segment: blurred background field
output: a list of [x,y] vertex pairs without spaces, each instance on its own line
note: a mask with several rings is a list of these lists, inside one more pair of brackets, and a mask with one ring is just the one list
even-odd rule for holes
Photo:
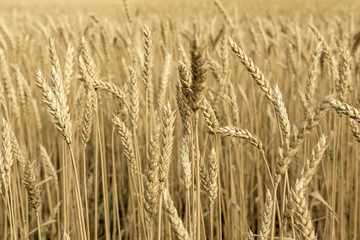
[[[359,10],[359,2],[355,0],[261,0],[255,0],[251,1],[241,0],[224,0],[223,4],[228,6],[228,12],[232,14],[237,11],[239,14],[248,13],[258,15],[281,14],[294,16],[301,15],[314,15],[318,14],[328,16],[335,13],[355,12]],[[95,11],[99,13],[109,14],[124,17],[122,13],[123,9],[122,4],[122,0],[65,0],[61,1],[51,0],[31,0],[27,1],[15,0],[0,0],[1,12],[6,12],[12,9],[18,9],[39,12],[57,12],[61,13],[76,12],[88,12]],[[139,17],[147,16],[150,14],[156,14],[160,16],[185,17],[190,17],[198,14],[206,16],[212,16],[217,11],[212,1],[208,0],[184,0],[180,1],[160,0],[130,0],[129,5],[134,12]]]

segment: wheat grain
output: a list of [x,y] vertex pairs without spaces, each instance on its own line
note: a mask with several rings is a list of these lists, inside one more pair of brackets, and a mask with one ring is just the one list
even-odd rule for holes
[[41,198],[39,184],[38,178],[36,176],[32,164],[28,162],[25,167],[23,178],[24,184],[28,194],[30,207],[31,206],[37,213],[39,211],[39,207],[41,203]]
[[20,167],[22,171],[23,170],[26,162],[25,157],[21,149],[18,141],[16,137],[14,132],[10,129],[11,133],[11,138],[12,150],[14,161],[15,159],[17,163]]
[[94,88],[92,86],[90,82],[88,89],[88,91],[86,95],[85,107],[83,119],[83,126],[81,134],[81,143],[84,149],[86,145],[90,138],[93,122],[93,113],[96,112],[97,106],[97,95]]
[[62,77],[62,73],[58,56],[56,50],[55,46],[55,42],[54,39],[50,38],[49,41],[49,51],[51,63],[52,67],[55,69],[56,73],[57,74],[58,74],[61,79]]
[[190,140],[188,135],[186,135],[182,137],[182,138],[180,150],[180,161],[184,175],[184,179],[185,185],[186,190],[189,190],[191,186],[192,182],[192,172],[191,167],[192,165],[190,161],[189,151],[190,147],[189,142]]
[[62,240],[70,240],[71,239],[69,234],[65,232],[63,234]]
[[130,13],[129,7],[127,1],[128,0],[123,0],[124,9],[126,16],[127,20],[130,24],[132,23],[132,19]]
[[133,68],[131,67],[129,67],[130,83],[130,118],[131,124],[134,130],[138,129],[137,128],[137,123],[139,116],[139,107],[140,109],[139,102],[139,92],[137,80],[135,72]]
[[314,94],[317,86],[317,81],[318,67],[320,58],[322,51],[322,44],[323,43],[319,42],[312,52],[310,62],[308,69],[308,76],[306,88],[306,98],[307,102],[306,107],[307,115],[309,112],[309,108],[310,108],[313,101]]
[[286,108],[283,101],[282,95],[278,86],[277,84],[274,88],[274,104],[275,112],[277,116],[278,121],[281,129],[282,135],[283,135],[285,139],[283,140],[286,142],[288,142],[290,137],[290,129],[291,127]]
[[47,172],[52,179],[53,181],[57,182],[58,180],[58,178],[56,170],[52,162],[51,161],[46,149],[45,148],[43,145],[40,145],[40,153],[41,159],[45,166]]
[[64,68],[64,72],[63,74],[64,78],[65,94],[69,96],[71,83],[71,79],[73,72],[73,67],[74,63],[73,61],[74,53],[74,49],[72,45],[70,44],[67,49],[66,54],[66,59]]
[[259,234],[259,239],[261,240],[267,240],[270,234],[270,229],[272,213],[273,203],[272,197],[270,192],[267,188],[266,192],[266,196],[264,210],[262,219],[261,226]]
[[219,126],[219,124],[214,112],[214,111],[210,104],[206,99],[207,98],[203,98],[201,101],[200,108],[202,112],[208,127],[210,132],[214,134]]
[[[20,106],[26,107],[26,98],[24,88],[24,84],[26,81],[19,68],[18,65],[14,64],[12,66],[13,70],[15,73],[15,79],[16,85],[19,95]],[[29,110],[28,108],[27,110]]]
[[356,52],[360,44],[360,31],[356,33],[353,38],[353,44],[351,49],[351,53],[354,55]]
[[279,153],[276,164],[276,182],[280,181],[280,176],[286,172],[292,161],[293,156],[296,154],[300,145],[304,140],[307,135],[318,125],[320,121],[325,115],[328,112],[333,96],[330,95],[323,98],[323,99],[318,105],[310,114],[304,122],[302,123],[297,131],[291,135],[289,143],[284,143],[282,148],[280,148]]
[[161,142],[160,153],[161,151],[160,163],[161,161],[160,170],[160,174],[161,192],[165,187],[165,185],[168,178],[170,167],[173,144],[174,136],[173,137],[174,127],[175,115],[175,111],[171,111],[170,104],[168,103],[163,109],[163,119],[162,123]]
[[206,193],[210,196],[209,181],[209,172],[205,164],[200,156],[200,153],[196,153],[198,154],[195,154],[195,159],[197,159],[197,161],[200,161],[200,170],[199,168],[200,175],[201,185],[204,189]]
[[332,107],[336,110],[338,114],[344,114],[360,123],[360,111],[355,108],[356,107],[351,106],[348,104],[335,99],[331,99],[330,103]]
[[176,97],[178,109],[181,119],[182,122],[184,126],[184,131],[186,135],[190,135],[192,130],[191,129],[191,122],[192,110],[190,106],[186,103],[186,99],[187,100],[183,94],[180,81],[179,80],[176,86],[177,90]]
[[252,76],[263,92],[265,92],[267,99],[271,102],[275,101],[274,100],[273,91],[269,81],[265,77],[263,73],[260,70],[254,63],[243,51],[229,36],[228,42],[232,50],[246,68],[247,70]]
[[210,161],[209,162],[209,180],[208,184],[209,192],[208,191],[209,196],[210,204],[209,203],[210,212],[213,212],[213,208],[217,197],[218,189],[217,179],[219,171],[218,164],[216,157],[216,153],[214,148],[212,148],[209,157]]
[[9,47],[11,51],[15,51],[16,49],[16,44],[14,40],[14,35],[10,32],[9,28],[8,28],[3,20],[1,20],[0,25],[0,30],[2,33],[7,43],[7,47]]
[[94,88],[96,89],[100,89],[105,90],[116,96],[116,97],[122,101],[127,105],[128,105],[126,99],[124,91],[113,83],[107,82],[100,80],[93,79],[91,82],[92,82]]
[[13,154],[12,150],[13,148],[11,140],[11,129],[7,121],[3,118],[2,121],[2,163],[0,163],[0,167],[1,175],[5,189],[5,191],[8,191],[10,184],[11,168],[13,164]]
[[172,58],[171,54],[167,53],[165,57],[163,71],[160,80],[158,90],[158,97],[157,102],[159,106],[163,106],[165,103],[166,92],[170,75],[171,68]]
[[153,102],[153,93],[152,72],[153,67],[152,52],[152,37],[151,32],[148,26],[145,25],[142,29],[145,37],[144,50],[144,61],[142,69],[142,79],[145,85],[147,97],[147,105],[150,110]]
[[348,51],[345,49],[341,49],[340,52],[340,59],[338,68],[339,76],[337,83],[337,92],[339,96],[339,100],[343,102],[346,100],[347,95],[351,80],[350,61],[350,57]]
[[118,131],[121,137],[122,144],[124,148],[126,158],[127,158],[130,169],[135,173],[138,171],[136,162],[134,149],[131,132],[129,130],[126,126],[124,122],[121,121],[118,117],[114,115],[113,118],[112,122],[114,126]]
[[145,209],[147,214],[145,219],[149,222],[154,218],[156,214],[158,209],[159,191],[160,184],[159,179],[160,157],[160,148],[159,144],[160,138],[159,134],[160,130],[157,126],[154,131],[153,135],[150,140],[149,157],[147,166],[148,166],[146,173],[147,177],[147,181],[145,185],[144,197],[145,199]]
[[311,155],[308,159],[301,173],[301,177],[300,181],[304,182],[303,183],[303,188],[307,187],[316,171],[318,165],[325,151],[327,146],[326,144],[326,140],[325,136],[321,136],[317,144],[313,149]]
[[88,44],[84,36],[83,38],[82,36],[80,49],[81,55],[85,63],[87,71],[91,79],[96,79],[98,78],[98,75],[94,60],[93,59],[91,56]]
[[11,110],[14,115],[14,116],[17,120],[20,116],[20,112],[19,107],[17,100],[16,94],[15,93],[15,89],[12,83],[10,74],[8,68],[7,62],[5,56],[4,50],[0,48],[0,68],[2,79],[4,83],[5,91],[9,100],[10,106],[11,104]]
[[292,196],[294,200],[295,206],[295,211],[294,215],[295,219],[295,224],[298,235],[305,239],[313,240],[317,239],[312,222],[310,214],[308,209],[308,205],[305,197],[304,184],[301,180],[297,180],[294,188],[292,191]]
[[40,70],[39,69],[36,73],[36,84],[42,91],[43,100],[49,108],[49,112],[53,117],[54,122],[61,135],[61,137],[65,140],[67,144],[71,144],[71,125],[70,118],[68,110],[68,106],[67,109],[62,109],[63,104],[60,104],[59,99],[58,99],[53,91],[48,85],[43,78]]
[[176,209],[167,189],[164,189],[162,196],[165,209],[168,214],[168,218],[171,225],[172,230],[175,234],[176,238],[179,240],[189,240],[190,238],[188,231],[184,227],[183,223],[179,217]]
[[202,100],[203,96],[203,91],[205,87],[206,75],[206,69],[205,65],[206,59],[205,50],[206,52],[206,47],[205,43],[201,43],[199,39],[195,38],[191,44],[191,70],[192,78],[191,89],[192,91],[190,104],[193,110],[196,111],[198,110]]
[[229,15],[226,10],[222,4],[219,0],[214,0],[214,2],[217,7],[225,19],[227,23],[230,27],[232,29],[234,29],[234,25]]
[[352,133],[353,133],[353,135],[359,143],[360,139],[360,132],[359,123],[358,123],[353,119],[349,119],[350,124]]
[[215,132],[220,135],[225,136],[227,136],[239,138],[247,140],[251,144],[256,147],[261,151],[263,151],[263,145],[261,141],[254,135],[247,130],[230,126],[221,126],[217,128]]

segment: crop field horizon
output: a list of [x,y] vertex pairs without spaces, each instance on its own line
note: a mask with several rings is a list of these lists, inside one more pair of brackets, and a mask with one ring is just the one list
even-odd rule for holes
[[165,1],[122,0],[88,1],[0,0],[0,224],[0,239],[27,240],[179,239],[190,240],[250,239],[271,240],[360,239],[360,20],[360,2],[348,0],[292,1],[279,0],[267,1],[203,0]]

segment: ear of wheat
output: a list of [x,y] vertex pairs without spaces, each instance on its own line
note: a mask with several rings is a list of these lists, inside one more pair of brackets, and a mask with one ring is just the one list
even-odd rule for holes
[[[53,89],[51,89],[45,81],[40,70],[36,71],[36,77],[35,81],[37,85],[42,91],[43,100],[48,107],[49,112],[52,116],[55,124],[60,133],[61,137],[65,140],[67,144],[71,144],[72,140],[71,127],[70,115],[68,106],[61,108],[66,104],[65,100],[62,95],[65,92],[59,91],[56,95]],[[61,95],[62,99],[59,99],[59,95]]]
[[169,222],[171,223],[171,228],[175,235],[178,240],[189,240],[190,238],[188,231],[184,227],[183,223],[179,217],[176,209],[167,189],[164,189],[162,196],[164,204],[165,209],[168,215]]
[[35,174],[32,164],[28,162],[25,167],[23,179],[25,187],[28,193],[29,201],[30,206],[37,212],[39,211],[39,207],[41,203],[41,200],[40,191],[38,179]]
[[48,175],[56,182],[58,181],[58,178],[56,170],[47,152],[47,151],[44,146],[40,145],[40,153],[41,159],[43,162],[47,171]]

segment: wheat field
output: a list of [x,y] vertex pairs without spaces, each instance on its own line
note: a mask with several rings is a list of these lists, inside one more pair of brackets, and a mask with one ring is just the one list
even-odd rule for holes
[[115,239],[262,239],[311,239],[360,239],[359,148],[360,138],[360,3],[348,0],[340,1],[258,0],[254,1],[208,0],[174,2],[163,0],[146,1],[140,0],[72,1],[0,1],[0,113],[1,121],[0,182],[0,239],[20,240]]

